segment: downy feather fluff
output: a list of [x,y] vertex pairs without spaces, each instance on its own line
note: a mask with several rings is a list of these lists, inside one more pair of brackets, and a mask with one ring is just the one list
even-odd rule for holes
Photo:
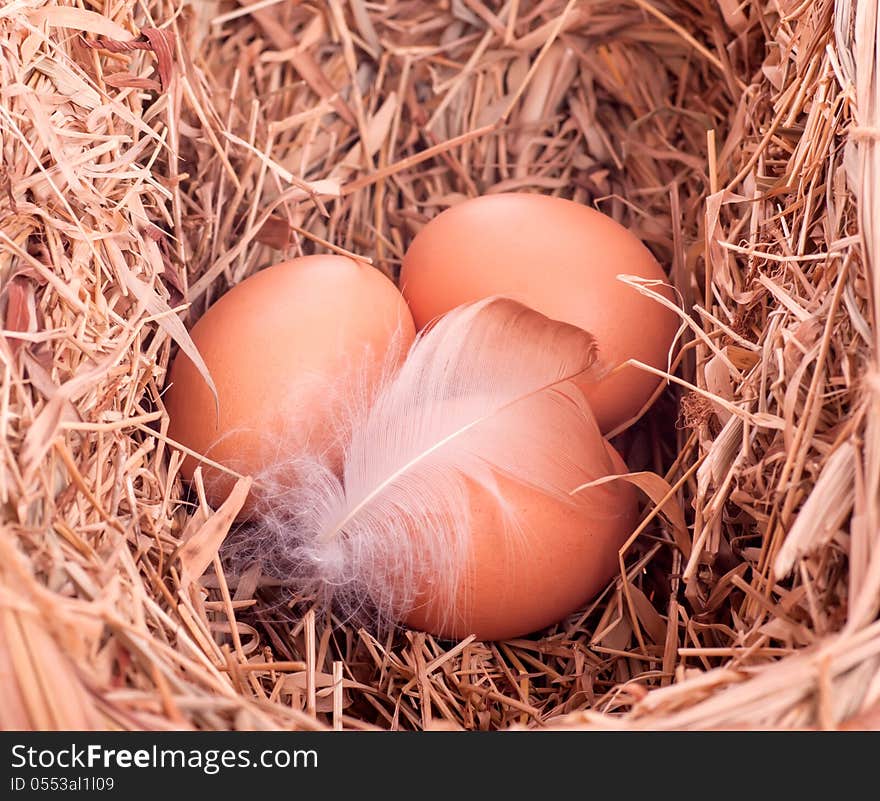
[[[385,380],[371,405],[351,421],[341,478],[316,457],[285,466],[297,472],[296,489],[283,492],[263,513],[255,534],[264,559],[274,570],[296,580],[304,591],[318,591],[352,615],[364,611],[388,624],[410,610],[422,579],[428,574],[440,592],[449,591],[458,580],[468,549],[470,535],[468,481],[474,482],[495,496],[515,534],[516,515],[497,488],[496,476],[504,475],[571,504],[571,489],[600,476],[578,461],[599,435],[595,420],[580,390],[566,380],[595,369],[596,347],[592,336],[579,328],[552,320],[513,300],[495,297],[454,309],[418,336],[400,370]],[[544,414],[546,403],[554,405],[553,414]]]

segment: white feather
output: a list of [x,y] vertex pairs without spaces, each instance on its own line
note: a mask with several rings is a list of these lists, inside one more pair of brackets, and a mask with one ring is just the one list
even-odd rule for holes
[[470,522],[469,480],[490,492],[507,515],[512,532],[516,529],[515,515],[496,486],[499,473],[571,504],[570,489],[601,476],[579,461],[599,435],[590,408],[570,379],[592,368],[596,359],[594,338],[579,328],[554,321],[512,300],[493,298],[453,310],[417,338],[398,373],[386,379],[371,406],[352,421],[341,480],[316,457],[285,466],[297,474],[296,489],[286,491],[262,514],[258,551],[268,548],[275,569],[295,576],[304,586],[323,591],[353,614],[363,607],[384,620],[397,620],[410,609],[427,576],[438,592],[450,592],[459,578],[469,546]]

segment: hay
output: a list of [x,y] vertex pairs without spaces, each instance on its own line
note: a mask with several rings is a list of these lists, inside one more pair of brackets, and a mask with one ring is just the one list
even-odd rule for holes
[[[880,286],[875,188],[880,177],[876,3],[717,0],[350,2],[177,5],[167,0],[110,3],[112,19],[75,2],[10,0],[0,13],[0,271],[2,306],[0,610],[0,725],[4,728],[500,728],[514,726],[693,728],[876,727],[880,690],[880,402],[876,360]],[[623,573],[585,610],[537,637],[502,643],[448,643],[408,631],[381,641],[336,621],[254,569],[233,578],[218,555],[246,483],[216,512],[179,480],[182,451],[168,439],[161,394],[173,348],[192,349],[184,328],[228,287],[273,260],[328,249],[356,252],[393,277],[407,243],[426,220],[464,196],[509,189],[553,193],[594,205],[630,227],[670,269],[688,324],[671,385],[645,419],[617,439],[631,468],[663,475],[674,491],[655,497],[623,557]],[[673,505],[688,515],[684,533]]]

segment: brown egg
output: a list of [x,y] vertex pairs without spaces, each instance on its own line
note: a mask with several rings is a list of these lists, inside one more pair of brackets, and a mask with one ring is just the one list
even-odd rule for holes
[[[210,389],[187,357],[179,353],[172,367],[164,401],[170,417],[169,436],[190,449],[237,472],[261,477],[267,486],[253,488],[244,515],[251,510],[261,491],[277,491],[296,479],[283,466],[305,453],[322,455],[333,468],[340,466],[346,407],[366,401],[380,376],[389,350],[402,359],[415,336],[411,314],[394,284],[371,266],[335,255],[316,255],[280,263],[256,273],[223,295],[192,328],[191,336],[208,367],[219,394],[219,419]],[[208,500],[215,505],[223,501],[234,480],[228,473],[203,465]],[[181,469],[184,476],[190,479],[199,460],[188,456]]]
[[[470,482],[471,524],[470,551],[460,580],[451,594],[425,580],[416,608],[404,618],[407,625],[440,636],[460,639],[474,633],[479,640],[500,640],[524,635],[558,622],[598,594],[618,570],[618,551],[637,524],[637,503],[633,487],[622,479],[579,492],[576,505],[555,500],[524,484],[499,476],[498,483],[503,495],[513,509],[519,526],[514,533],[505,520],[496,500],[484,489]],[[596,435],[596,451],[583,455],[600,476],[627,472],[627,468],[613,447]]]
[[[493,295],[509,296],[555,319],[577,325],[596,336],[601,362],[610,369],[632,358],[663,370],[677,327],[677,315],[615,278],[620,273],[665,282],[666,275],[646,247],[629,231],[610,218],[586,206],[550,196],[514,193],[483,196],[462,202],[441,213],[420,231],[405,254],[400,283],[418,328],[460,304]],[[639,413],[659,384],[659,378],[635,367],[626,367],[586,391],[602,431],[608,433]],[[671,300],[672,290],[657,288]]]

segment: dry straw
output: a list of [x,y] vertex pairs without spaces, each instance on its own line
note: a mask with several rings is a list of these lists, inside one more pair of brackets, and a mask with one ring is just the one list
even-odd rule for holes
[[[880,378],[875,360],[880,302],[878,215],[880,108],[877,4],[871,0],[571,0],[515,0],[235,2],[7,0],[0,9],[0,366],[0,498],[0,728],[380,728],[552,726],[683,728],[754,727],[865,727],[880,723]],[[686,325],[671,385],[643,421],[617,439],[632,469],[665,477],[622,557],[623,572],[591,606],[537,637],[502,643],[445,643],[411,631],[381,640],[340,623],[253,568],[235,578],[224,571],[221,546],[248,486],[243,480],[220,510],[209,510],[198,487],[188,495],[177,475],[183,452],[167,438],[161,392],[173,349],[191,347],[185,329],[222,291],[270,261],[302,252],[352,251],[394,276],[407,243],[425,221],[462,197],[506,189],[558,194],[599,207],[640,235],[668,268],[682,300]]]

